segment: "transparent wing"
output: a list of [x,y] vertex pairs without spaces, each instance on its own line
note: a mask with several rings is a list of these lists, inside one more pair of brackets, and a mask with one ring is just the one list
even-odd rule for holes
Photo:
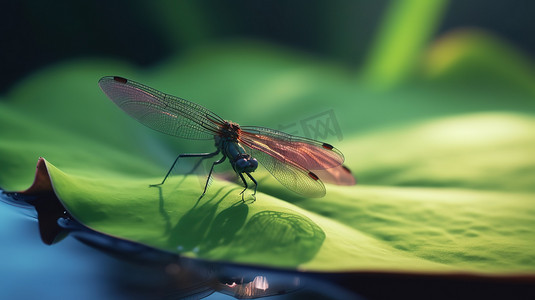
[[314,140],[287,134],[283,132],[267,128],[262,127],[242,126],[239,138],[240,142],[253,149],[261,151],[270,155],[278,160],[288,163],[296,164],[300,166],[304,169],[313,170],[320,170],[332,168],[342,165],[344,161],[344,157],[342,153],[331,145]]
[[356,184],[356,180],[350,170],[346,166],[342,165],[337,167],[327,169],[319,170],[314,170],[314,172],[323,182],[328,183],[339,185],[346,185],[348,186]]
[[273,157],[262,151],[253,148],[249,148],[250,155],[257,159],[279,182],[289,189],[306,197],[323,197],[326,193],[324,185],[315,174],[298,165],[292,163],[288,163]]
[[104,93],[120,108],[137,120],[143,124],[155,130],[171,135],[183,138],[192,139],[212,139],[217,133],[224,120],[214,113],[200,105],[194,103],[156,90],[136,82],[119,77],[108,76],[100,79],[99,84]]

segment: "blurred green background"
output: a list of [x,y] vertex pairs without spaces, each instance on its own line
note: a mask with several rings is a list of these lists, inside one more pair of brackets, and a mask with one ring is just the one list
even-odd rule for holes
[[[4,91],[26,75],[42,67],[70,59],[105,56],[128,61],[140,66],[151,66],[177,54],[184,53],[215,42],[231,42],[237,39],[253,39],[288,47],[318,59],[337,65],[346,70],[356,72],[382,59],[383,66],[390,65],[397,56],[408,56],[404,63],[413,67],[422,63],[421,53],[439,38],[457,29],[477,28],[492,34],[529,56],[535,54],[535,42],[532,37],[534,4],[530,1],[515,0],[505,3],[501,1],[437,1],[430,5],[422,1],[409,1],[407,6],[420,6],[412,11],[403,4],[392,4],[388,1],[282,1],[151,1],[76,2],[60,0],[49,3],[38,1],[18,1],[4,4],[0,14],[0,21],[3,29],[0,61],[2,66],[0,91]],[[397,39],[399,44],[395,56],[392,48],[386,47],[390,38]],[[388,59],[383,60],[386,51],[390,54]]]
[[[494,123],[505,136],[520,127],[496,124],[492,116],[477,115],[473,123],[469,113],[532,114],[535,109],[535,93],[533,59],[535,48],[532,36],[534,4],[528,1],[471,1],[467,3],[444,1],[299,1],[236,1],[229,3],[214,1],[114,1],[110,3],[57,1],[50,3],[35,1],[18,1],[2,10],[1,22],[5,22],[2,48],[1,99],[19,106],[28,112],[37,111],[45,123],[64,127],[76,120],[80,125],[79,135],[104,134],[102,142],[115,143],[118,135],[94,121],[96,116],[74,117],[71,112],[79,113],[76,104],[52,104],[53,99],[76,99],[83,96],[91,99],[104,117],[114,118],[115,112],[95,83],[103,75],[121,75],[169,93],[202,104],[225,118],[246,125],[265,126],[330,142],[346,153],[348,163],[363,184],[461,186],[484,188],[515,185],[510,175],[505,185],[499,175],[489,181],[486,162],[504,163],[493,172],[506,170],[508,175],[527,162],[522,170],[532,170],[532,164],[521,159],[505,159],[510,153],[497,154],[480,164],[465,156],[483,147],[496,148],[498,135],[487,144],[467,145],[474,135],[493,135],[486,123]],[[418,126],[434,126],[431,121],[453,116],[460,117],[461,123],[453,119],[440,124],[450,129],[441,139],[438,132],[414,136],[411,142],[403,139]],[[468,176],[478,184],[467,184],[462,170],[446,176],[445,166],[464,165],[470,160],[476,172]],[[168,139],[177,151],[204,150],[212,143],[202,145],[181,140]],[[173,153],[158,153],[157,163],[172,160]],[[396,136],[368,140],[369,133],[383,135],[387,131]],[[425,165],[436,177],[417,169],[418,165]],[[529,182],[522,182],[519,189],[532,191]],[[405,153],[397,155],[391,151],[392,147],[402,149]],[[509,115],[494,115],[499,119],[516,117]],[[435,144],[431,139],[441,140],[443,145]],[[446,157],[443,163],[430,163]]]

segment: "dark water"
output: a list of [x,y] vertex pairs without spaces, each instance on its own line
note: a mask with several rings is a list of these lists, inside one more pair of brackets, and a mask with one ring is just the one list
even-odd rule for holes
[[53,246],[47,246],[41,241],[36,220],[22,213],[29,213],[20,209],[16,211],[11,207],[0,203],[0,265],[0,299],[50,299],[65,298],[88,299],[103,299],[113,297],[119,299],[128,298],[127,294],[122,296],[113,282],[116,270],[122,267],[120,262],[102,253],[87,247],[70,237]]

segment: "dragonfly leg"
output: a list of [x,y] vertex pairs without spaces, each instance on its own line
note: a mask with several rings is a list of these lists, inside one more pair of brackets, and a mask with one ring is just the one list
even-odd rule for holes
[[240,193],[242,197],[242,201],[245,202],[244,199],[244,192],[248,189],[248,185],[245,179],[242,174],[243,173],[238,173],[244,185],[244,188]]
[[258,185],[256,180],[252,176],[250,173],[246,173],[247,176],[254,182],[255,186],[253,196],[256,201],[257,184]]
[[[208,185],[210,181],[210,179],[212,175],[213,170],[215,165],[220,164],[225,161],[226,157],[224,154],[223,157],[218,160],[214,162],[213,163],[210,170],[203,192],[200,197],[201,198],[205,195]],[[218,154],[216,153],[211,156]],[[218,150],[217,152],[219,152]]]
[[[214,152],[210,153],[191,153],[181,154],[177,156],[171,167],[160,184],[153,184],[149,185],[152,187],[157,186],[164,184],[164,183],[177,163],[180,157],[199,157],[203,158],[200,160],[206,159],[212,157],[216,155],[221,151],[219,149]],[[194,169],[198,167],[197,166],[201,162],[197,163]]]

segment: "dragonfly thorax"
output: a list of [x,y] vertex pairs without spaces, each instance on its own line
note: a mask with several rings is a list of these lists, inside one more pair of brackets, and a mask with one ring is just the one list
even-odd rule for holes
[[225,121],[220,128],[218,134],[221,138],[231,140],[229,141],[237,142],[241,131],[240,126],[236,123]]
[[256,159],[246,152],[244,148],[239,142],[230,140],[231,139],[216,136],[216,145],[229,160],[234,170],[238,173],[246,173],[253,172],[257,169],[258,165],[258,161]]

